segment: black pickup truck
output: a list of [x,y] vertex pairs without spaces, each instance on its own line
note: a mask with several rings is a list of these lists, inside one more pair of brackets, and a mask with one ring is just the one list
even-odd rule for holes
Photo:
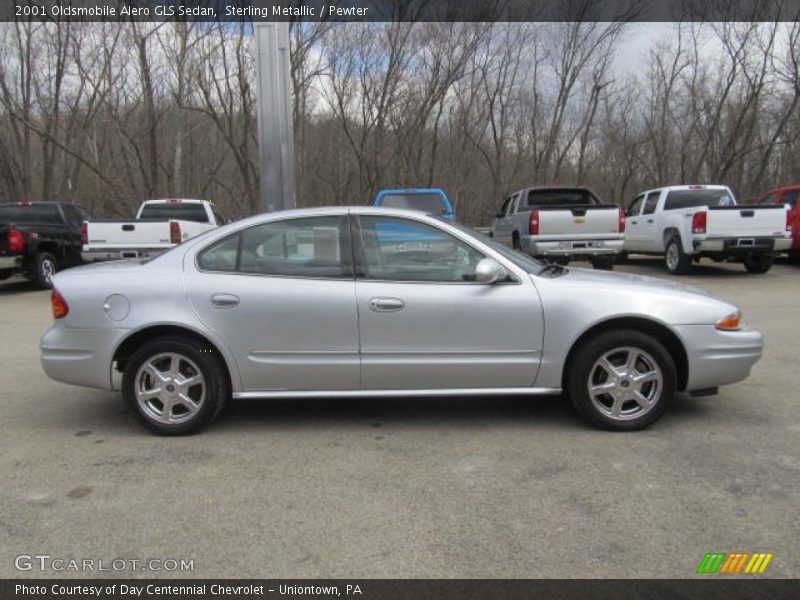
[[72,204],[53,202],[0,203],[0,281],[7,279],[15,273],[20,273],[32,280],[41,288],[46,289],[52,287],[52,277],[58,270],[81,263],[81,253],[82,241],[81,228],[83,221],[92,218],[91,213],[83,208]]

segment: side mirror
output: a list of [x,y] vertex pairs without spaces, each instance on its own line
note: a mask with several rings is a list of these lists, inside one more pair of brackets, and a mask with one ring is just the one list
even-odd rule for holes
[[506,270],[495,260],[487,257],[478,262],[476,269],[476,281],[480,283],[491,284],[501,281],[507,278]]

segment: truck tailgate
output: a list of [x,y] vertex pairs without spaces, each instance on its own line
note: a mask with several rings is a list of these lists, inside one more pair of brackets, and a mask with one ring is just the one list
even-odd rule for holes
[[619,209],[615,206],[594,206],[592,207],[550,207],[538,209],[539,213],[539,237],[545,239],[604,238],[622,236],[619,232]]
[[786,210],[784,206],[734,206],[730,207],[710,207],[707,220],[706,234],[708,238],[723,237],[763,237],[784,236],[786,227]]
[[87,221],[87,240],[86,249],[93,250],[128,249],[147,248],[168,248],[172,246],[170,239],[170,222],[165,220],[151,221],[141,220],[143,221]]

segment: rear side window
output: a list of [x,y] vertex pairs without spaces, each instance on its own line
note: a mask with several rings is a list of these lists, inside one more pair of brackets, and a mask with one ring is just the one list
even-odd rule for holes
[[727,190],[715,189],[709,190],[677,190],[669,191],[665,203],[664,210],[668,210],[706,206],[710,207],[727,206],[733,206],[734,202],[730,194]]
[[435,214],[440,214],[448,212],[447,206],[440,195],[432,193],[429,194],[423,193],[417,194],[387,194],[381,197],[379,206],[391,208],[398,208],[418,210]]
[[33,204],[29,205],[9,204],[4,205],[0,205],[0,222],[7,223],[34,223],[63,224],[62,218],[57,206],[52,204]]
[[144,206],[139,217],[141,219],[170,219],[190,221],[203,223],[208,222],[208,217],[205,209],[202,204],[194,203],[189,203],[167,202],[169,203],[148,204]]
[[352,277],[348,231],[346,217],[321,217],[284,220],[257,225],[231,235],[210,246],[198,255],[197,265],[203,270],[236,272],[254,274],[317,278],[329,278]]
[[529,190],[527,198],[527,206],[541,206],[539,207],[566,205],[567,206],[581,206],[596,205],[600,203],[595,196],[589,191],[584,189],[575,189],[549,190]]

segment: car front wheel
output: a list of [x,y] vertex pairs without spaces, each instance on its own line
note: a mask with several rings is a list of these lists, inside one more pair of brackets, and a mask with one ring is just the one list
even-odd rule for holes
[[676,371],[673,359],[663,346],[654,337],[632,330],[604,332],[593,338],[579,348],[567,370],[566,391],[577,411],[588,422],[603,429],[619,431],[640,430],[653,423],[666,411],[674,396],[676,387]]
[[220,411],[231,395],[222,360],[214,350],[206,347],[191,338],[175,337],[163,337],[150,341],[138,349],[127,361],[123,377],[123,395],[127,404],[138,420],[153,432],[164,435],[178,435],[196,432],[209,423]]

